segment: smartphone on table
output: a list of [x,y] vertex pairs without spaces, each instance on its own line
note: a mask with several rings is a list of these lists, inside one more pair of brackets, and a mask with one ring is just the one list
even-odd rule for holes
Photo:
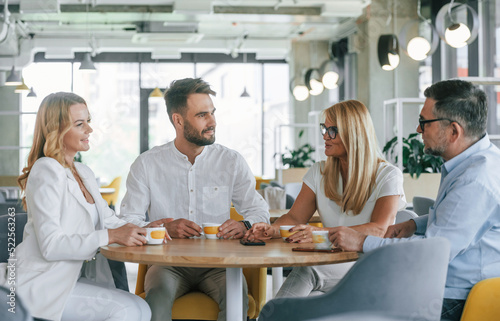
[[243,238],[239,240],[242,245],[249,246],[254,246],[265,245],[265,242],[261,240],[248,241],[250,240]]

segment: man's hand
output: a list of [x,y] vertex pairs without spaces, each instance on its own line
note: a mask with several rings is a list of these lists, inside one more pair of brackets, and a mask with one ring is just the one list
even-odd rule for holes
[[147,228],[152,227],[157,227],[166,226],[166,225],[174,220],[173,218],[163,218],[149,223],[149,224],[143,227]]
[[416,229],[416,225],[415,221],[411,220],[397,224],[389,226],[384,236],[384,238],[403,238],[410,237],[415,233]]
[[219,231],[217,234],[217,237],[227,239],[231,238],[239,239],[243,237],[247,231],[245,225],[241,222],[236,221],[232,219],[229,219],[226,221],[220,226]]
[[143,236],[146,235],[146,230],[131,223],[128,223],[116,229],[108,229],[109,244],[115,243],[126,246],[138,246],[143,245],[147,243],[147,239]]
[[276,233],[276,228],[269,224],[265,223],[255,223],[250,230],[247,231],[244,237],[250,241],[259,240],[267,240],[273,238],[277,232]]
[[348,227],[340,226],[340,227],[329,228],[329,238],[332,243],[334,247],[340,248],[345,251],[354,251],[361,252],[363,248],[363,244],[367,236],[363,234]]
[[165,224],[165,226],[169,235],[174,238],[189,238],[195,236],[201,236],[202,228],[195,223],[189,220],[181,218],[176,220],[170,221]]

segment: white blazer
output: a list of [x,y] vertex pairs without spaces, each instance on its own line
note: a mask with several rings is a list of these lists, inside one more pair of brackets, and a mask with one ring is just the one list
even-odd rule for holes
[[[53,158],[44,157],[37,160],[31,170],[27,182],[26,193],[28,220],[24,230],[23,241],[16,248],[16,292],[27,306],[32,316],[52,320],[60,320],[67,299],[71,293],[78,279],[84,260],[92,260],[100,246],[108,245],[108,228],[116,228],[127,223],[117,217],[100,194],[94,174],[88,167],[80,163],[75,163],[76,168],[87,189],[94,199],[99,217],[98,228],[94,226],[90,214],[84,205],[86,201],[80,188],[69,168],[65,168]],[[107,261],[103,260],[98,268],[96,280],[108,280],[108,286],[112,281],[112,276]],[[5,278],[5,264],[0,267],[0,272]]]

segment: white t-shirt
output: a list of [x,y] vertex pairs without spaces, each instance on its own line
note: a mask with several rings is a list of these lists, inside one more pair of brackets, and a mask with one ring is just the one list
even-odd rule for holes
[[[381,162],[378,167],[375,186],[373,191],[363,209],[358,215],[353,215],[351,211],[346,213],[341,210],[340,206],[325,196],[324,189],[324,183],[321,171],[325,167],[325,162],[323,161],[314,164],[306,174],[303,179],[304,183],[316,194],[316,200],[317,210],[325,227],[348,226],[363,224],[370,222],[371,217],[376,201],[381,197],[393,195],[399,195],[398,211],[406,207],[406,201],[403,186],[403,176],[400,170],[396,167],[387,162]],[[339,188],[338,193],[342,194],[343,187],[342,184],[342,177],[339,177]]]

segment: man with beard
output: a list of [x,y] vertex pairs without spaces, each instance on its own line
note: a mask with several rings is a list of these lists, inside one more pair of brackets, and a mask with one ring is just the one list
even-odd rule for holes
[[[202,229],[201,223],[220,223],[221,227],[217,236],[225,239],[243,237],[252,224],[259,222],[269,222],[268,205],[255,189],[256,181],[250,169],[241,155],[235,151],[214,143],[216,123],[214,106],[210,96],[216,94],[203,79],[188,78],[172,82],[164,94],[168,114],[176,132],[175,140],[164,145],[156,147],[140,155],[132,165],[127,180],[127,191],[121,206],[121,217],[140,226],[148,224],[145,213],[148,212],[149,220],[159,224],[163,223],[171,237],[178,238],[200,237]],[[174,300],[195,288],[202,291],[218,302],[220,309],[218,320],[226,320],[226,285],[225,269],[216,269],[158,266],[154,265],[148,269],[145,281],[146,300],[152,311],[152,320],[171,320],[171,312]],[[240,222],[230,219],[230,210],[231,202],[245,220]],[[244,281],[244,312],[245,318],[248,307],[247,286]]]
[[429,214],[389,227],[384,238],[364,235],[346,227],[340,227],[330,232],[330,239],[334,245],[346,250],[367,252],[383,245],[431,237],[445,237],[450,241],[451,249],[442,312],[442,320],[459,320],[468,294],[473,285],[484,279],[500,276],[500,172],[498,168],[500,161],[500,150],[490,142],[486,131],[488,106],[485,93],[468,82],[459,80],[447,80],[435,84],[425,90],[426,101],[420,115],[417,131],[422,134],[426,153],[442,157],[444,161],[440,186],[435,204],[430,208]]

